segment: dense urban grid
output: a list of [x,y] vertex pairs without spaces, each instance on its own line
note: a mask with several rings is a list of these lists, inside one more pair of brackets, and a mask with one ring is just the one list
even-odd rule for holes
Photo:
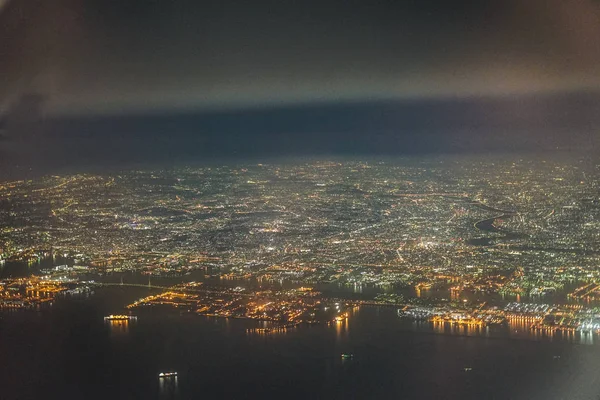
[[[3,275],[0,300],[3,308],[41,307],[58,294],[89,294],[103,285],[145,285],[162,290],[127,306],[128,313],[151,307],[166,306],[210,316],[256,319],[274,323],[268,330],[282,330],[305,323],[326,323],[345,320],[351,307],[372,305],[398,307],[398,316],[456,328],[475,329],[504,324],[520,324],[528,330],[597,331],[600,326],[600,311],[594,307],[600,295],[600,167],[588,160],[547,161],[540,158],[446,158],[351,161],[324,161],[132,170],[101,174],[68,174],[0,184],[0,264],[26,263],[31,267],[25,276]],[[63,265],[41,269],[39,261],[48,258],[65,260]]]

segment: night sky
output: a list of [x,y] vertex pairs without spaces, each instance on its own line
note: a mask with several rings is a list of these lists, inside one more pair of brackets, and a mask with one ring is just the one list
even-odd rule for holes
[[[43,95],[44,139],[85,155],[81,158],[102,159],[104,149],[121,160],[135,154],[187,154],[191,157],[219,154],[227,156],[302,153],[377,153],[396,154],[449,151],[542,150],[561,148],[589,148],[596,140],[600,106],[600,2],[588,0],[464,1],[285,1],[261,2],[224,0],[204,1],[130,0],[126,1],[42,0],[0,2],[0,107],[5,114],[27,94]],[[4,152],[23,148],[5,146]]]

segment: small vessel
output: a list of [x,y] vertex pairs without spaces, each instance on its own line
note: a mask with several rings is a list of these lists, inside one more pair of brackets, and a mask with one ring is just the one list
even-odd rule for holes
[[171,371],[167,372],[162,372],[158,374],[159,379],[164,378],[168,378],[175,377],[179,374],[178,373],[174,371]]
[[124,315],[114,315],[110,314],[112,315],[106,316],[105,315],[104,320],[107,321],[123,321],[136,320],[137,318],[136,316]]
[[472,367],[465,367],[464,370],[466,372],[472,371]]
[[354,355],[350,353],[342,353],[341,356],[342,360],[348,360],[353,359]]

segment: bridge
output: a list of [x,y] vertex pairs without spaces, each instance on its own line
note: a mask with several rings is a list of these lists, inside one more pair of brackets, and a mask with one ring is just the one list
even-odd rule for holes
[[120,282],[122,283],[110,282],[96,282],[95,285],[98,286],[114,286],[135,287],[140,287],[154,289],[170,289],[170,287],[154,285],[150,284],[152,283],[144,284],[130,283],[126,283]]
[[[100,282],[95,283],[96,286],[121,287],[136,287],[150,289],[154,289],[167,290],[171,292],[180,293],[209,294],[215,294],[220,295],[227,294],[245,297],[252,297],[253,293],[228,292],[227,289],[221,290],[198,288],[181,288],[170,286],[162,286],[152,285],[150,280],[148,284],[116,282],[108,282],[104,283]],[[354,306],[382,307],[397,308],[402,308],[405,304],[384,303],[371,300],[354,300],[333,298],[329,298],[330,301],[333,301],[350,304]]]
[[246,297],[251,296],[251,293],[242,293],[236,292],[232,293],[225,290],[219,290],[199,288],[183,288],[171,286],[163,286],[153,285],[149,282],[148,284],[128,283],[124,283],[108,282],[104,283],[100,282],[96,282],[95,285],[100,287],[104,286],[113,287],[136,287],[150,289],[169,290],[167,291],[178,293],[212,294],[229,294]]

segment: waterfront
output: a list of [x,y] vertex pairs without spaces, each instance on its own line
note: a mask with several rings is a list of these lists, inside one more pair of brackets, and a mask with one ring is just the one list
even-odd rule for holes
[[[446,398],[588,399],[600,392],[600,348],[551,338],[536,340],[515,340],[504,337],[477,335],[471,337],[434,333],[427,329],[416,329],[414,323],[399,319],[394,308],[361,307],[344,323],[299,328],[282,334],[246,334],[249,321],[174,314],[151,314],[125,325],[104,323],[103,316],[149,290],[113,287],[87,300],[66,300],[43,312],[16,312],[3,314],[0,351],[6,361],[0,368],[4,398],[40,398],[50,393],[62,393],[65,398],[222,398],[405,398],[409,399]],[[156,375],[163,370],[175,370],[179,372],[176,388],[160,386]],[[345,361],[340,358],[341,353],[353,353],[355,358]]]
[[[54,393],[67,398],[367,398],[445,398],[588,399],[600,392],[599,370],[600,282],[597,233],[597,173],[584,175],[577,165],[506,159],[495,164],[474,160],[457,161],[431,159],[426,161],[326,162],[134,171],[115,174],[53,176],[31,181],[10,182],[1,187],[5,199],[0,214],[3,222],[0,274],[0,354],[8,361],[1,366],[2,398],[37,399]],[[138,318],[105,321],[105,316],[128,313]],[[158,379],[159,372],[178,371],[177,378]]]
[[303,399],[455,399],[600,400],[600,88],[600,48],[592,38],[600,36],[600,2],[354,2],[350,3],[127,1],[0,1],[0,77],[5,78],[0,88],[0,400],[77,399]]

